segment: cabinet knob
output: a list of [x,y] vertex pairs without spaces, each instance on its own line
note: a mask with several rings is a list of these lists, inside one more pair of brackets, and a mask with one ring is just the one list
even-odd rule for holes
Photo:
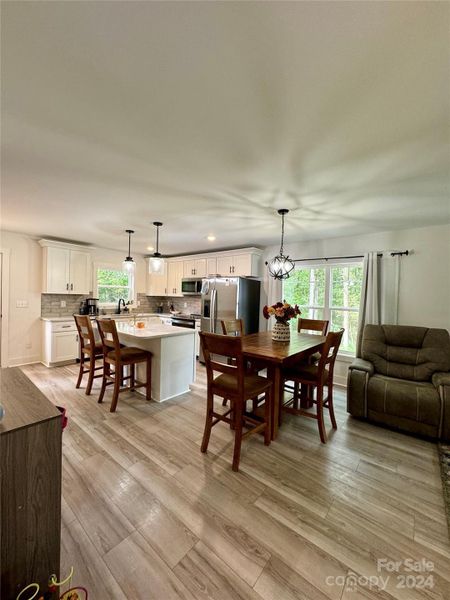
[[66,289],[68,292],[69,288],[69,283],[67,283],[66,285]]
[[70,287],[71,290],[73,290],[73,282]]

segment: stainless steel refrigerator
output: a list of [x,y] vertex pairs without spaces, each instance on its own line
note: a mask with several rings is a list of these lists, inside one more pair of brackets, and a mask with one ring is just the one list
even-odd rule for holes
[[[222,334],[221,320],[229,320],[239,318],[243,319],[245,334],[256,333],[259,329],[260,307],[260,282],[256,280],[242,277],[211,277],[203,280],[201,296],[201,331]],[[203,353],[200,348],[199,360],[204,363]]]

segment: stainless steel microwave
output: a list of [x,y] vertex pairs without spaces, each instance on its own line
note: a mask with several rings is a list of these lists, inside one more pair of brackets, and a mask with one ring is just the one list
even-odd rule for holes
[[182,278],[181,289],[183,295],[201,295],[202,285],[202,279],[196,278]]

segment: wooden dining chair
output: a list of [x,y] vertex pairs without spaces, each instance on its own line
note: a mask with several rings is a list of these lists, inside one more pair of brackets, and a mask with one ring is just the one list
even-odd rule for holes
[[317,332],[324,337],[327,334],[329,325],[329,320],[306,319],[302,318],[298,318],[297,323],[297,329],[298,333],[303,332]]
[[[325,343],[321,352],[318,364],[313,364],[301,363],[294,367],[283,369],[283,375],[284,379],[293,381],[298,384],[305,386],[304,389],[308,390],[308,400],[311,406],[316,405],[316,411],[312,412],[308,411],[303,408],[299,408],[295,404],[295,398],[290,400],[287,404],[283,406],[280,415],[284,412],[316,419],[318,422],[319,433],[322,444],[327,442],[327,436],[324,424],[323,412],[323,408],[328,408],[333,429],[337,429],[333,405],[333,381],[334,365],[344,331],[342,328],[340,331],[328,333]],[[327,387],[327,396],[324,398],[324,388]],[[290,402],[294,402],[293,407],[289,406]],[[316,395],[314,399],[314,390],[316,390]]]
[[[151,373],[152,355],[150,352],[134,347],[124,347],[120,345],[115,321],[107,319],[99,319],[97,322],[102,342],[104,362],[102,386],[98,402],[102,403],[105,392],[107,386],[112,385],[114,386],[110,412],[115,412],[117,405],[119,393],[125,391],[133,391],[142,387],[146,387],[146,399],[151,401]],[[135,366],[140,363],[146,363],[146,382],[137,381],[135,377]],[[124,376],[124,367],[129,367],[129,375]],[[129,385],[122,387],[126,380],[129,380]],[[112,366],[115,370],[110,370]]]
[[102,377],[102,373],[96,375],[95,372],[103,369],[102,365],[96,366],[96,361],[103,358],[103,348],[101,342],[96,341],[90,317],[81,315],[74,315],[76,325],[79,339],[79,356],[80,364],[78,379],[76,384],[76,388],[80,388],[82,380],[84,374],[89,373],[87,385],[85,391],[86,395],[90,395],[94,379]]
[[[329,326],[329,320],[307,319],[299,318],[297,321],[297,333],[310,333],[315,332],[319,335],[324,336],[327,334]],[[294,382],[293,386],[286,382],[284,387],[286,391],[293,392],[294,406],[298,409],[299,395],[299,384]],[[308,357],[305,361],[309,364],[317,364],[320,359],[320,353],[316,352]],[[305,398],[311,394],[304,391],[306,390],[302,390],[301,399],[302,397],[301,408],[308,408],[311,406]]]
[[229,320],[221,320],[221,326],[223,335],[232,336],[240,336],[244,335],[244,324],[242,319],[231,319]]
[[[205,426],[201,449],[204,454],[207,450],[212,427],[220,421],[228,423],[234,431],[235,438],[232,467],[233,471],[238,471],[239,465],[242,440],[255,433],[264,432],[264,444],[269,446],[271,438],[272,382],[265,378],[247,371],[245,367],[246,362],[242,354],[242,336],[226,336],[209,333],[200,332],[200,336],[207,374],[207,408]],[[263,393],[265,398],[264,411],[264,416],[262,420],[250,415],[246,411],[246,401],[256,397]],[[231,408],[223,413],[216,412],[214,408],[214,396],[230,399]],[[217,355],[224,356],[232,359],[232,364],[218,362],[213,357]],[[243,434],[243,427],[250,428]],[[216,371],[219,375],[215,376]]]
[[[223,334],[229,336],[243,336],[245,329],[244,321],[241,319],[232,319],[230,320],[221,320],[221,326]],[[266,369],[267,364],[262,364],[256,360],[246,360],[246,369],[255,373]],[[258,405],[258,397],[253,400],[253,409],[255,410]],[[227,398],[224,398],[222,403],[223,407],[227,405]],[[228,359],[228,364],[232,364],[232,359]]]

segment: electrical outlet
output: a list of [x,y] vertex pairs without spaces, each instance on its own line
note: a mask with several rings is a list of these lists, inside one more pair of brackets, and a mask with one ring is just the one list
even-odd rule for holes
[[184,308],[187,308],[188,305],[187,302],[184,302]]
[[32,347],[32,346],[31,342],[27,342],[25,346],[26,349],[31,349]]
[[141,301],[139,300],[137,300],[137,306],[139,307],[141,305]]
[[66,302],[65,300],[61,300],[60,302],[60,306],[61,308],[65,308],[66,306]]

